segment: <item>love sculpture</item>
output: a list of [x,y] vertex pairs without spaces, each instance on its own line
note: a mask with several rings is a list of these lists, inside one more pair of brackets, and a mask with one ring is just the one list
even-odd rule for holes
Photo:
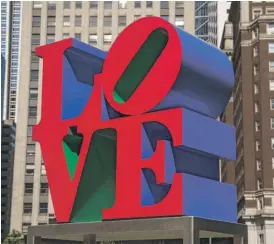
[[36,54],[43,59],[41,122],[33,128],[33,138],[40,143],[57,222],[88,222],[115,219],[187,215],[232,222],[237,222],[236,195],[235,186],[219,182],[219,158],[235,160],[235,130],[232,126],[216,121],[229,101],[234,83],[233,67],[225,54],[216,48],[157,17],[146,17],[136,21],[124,29],[112,45],[108,53],[74,39],[67,39],[36,48]]

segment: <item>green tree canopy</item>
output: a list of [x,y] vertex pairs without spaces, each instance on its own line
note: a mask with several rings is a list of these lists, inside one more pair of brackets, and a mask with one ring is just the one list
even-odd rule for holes
[[3,244],[20,244],[24,243],[24,237],[19,231],[13,230],[12,232],[8,234],[4,240]]

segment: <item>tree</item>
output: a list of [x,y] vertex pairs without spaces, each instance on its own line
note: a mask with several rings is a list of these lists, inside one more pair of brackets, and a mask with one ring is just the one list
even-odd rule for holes
[[12,232],[8,234],[4,240],[3,244],[20,244],[24,243],[24,237],[19,231],[13,230]]

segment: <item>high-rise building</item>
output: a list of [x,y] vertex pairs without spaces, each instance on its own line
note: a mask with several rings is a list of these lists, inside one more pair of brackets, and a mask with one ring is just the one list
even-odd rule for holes
[[231,38],[233,41],[233,49],[232,58],[235,74],[235,85],[233,93],[233,104],[229,104],[228,109],[224,112],[222,120],[234,124],[236,128],[236,138],[237,152],[235,164],[224,164],[222,168],[222,174],[223,180],[237,185],[238,205],[238,218],[239,222],[247,224],[248,228],[248,244],[273,243],[274,237],[274,2],[260,1],[239,1],[231,3],[228,22],[225,29],[223,41],[221,46],[226,53],[231,53]]
[[5,57],[4,59],[3,55],[1,55],[1,122],[3,118],[3,111],[4,93],[5,77]]
[[218,2],[216,1],[195,1],[195,35],[204,40],[216,46],[217,46],[218,40],[218,30],[217,26],[218,18]]
[[207,42],[219,47],[220,39],[220,35],[222,34],[224,23],[227,18],[227,10],[230,5],[230,1],[195,1],[195,35]]
[[[233,51],[233,27],[232,23],[227,20],[227,21],[224,22],[224,26],[221,38],[220,49],[224,52],[225,52],[229,59],[232,61]],[[222,159],[221,172],[221,178],[223,182],[226,182],[231,184],[235,184],[235,166],[234,162],[223,160]],[[223,113],[220,117],[220,120],[225,123],[232,125],[234,125],[233,112],[233,94],[232,94],[229,102],[226,107],[226,108]]]
[[19,54],[20,32],[21,4],[21,1],[1,1],[1,53],[6,61],[5,66],[5,84],[3,100],[3,115],[4,119],[16,119],[17,99],[18,88],[19,82]]
[[3,239],[7,233],[8,235],[10,228],[11,203],[12,196],[12,192],[13,170],[14,160],[15,138],[15,123],[11,120],[6,120],[1,123],[2,124],[1,145],[1,239]]
[[41,76],[41,63],[35,55],[34,51],[36,47],[42,45],[70,37],[74,37],[101,49],[108,50],[111,44],[122,30],[126,26],[138,18],[146,16],[159,16],[184,29],[191,34],[195,34],[195,2],[171,1],[97,1],[78,1],[74,2],[66,1],[65,2],[57,1],[40,2],[36,1],[33,2],[25,1],[22,4],[22,23],[21,42],[20,65],[25,72],[20,72],[20,84],[18,110],[18,121],[17,126],[13,192],[11,223],[11,229],[14,229],[25,232],[28,225],[49,223],[54,217],[54,213],[49,192],[48,191],[47,179],[39,145],[32,141],[32,126],[36,124],[40,118]]

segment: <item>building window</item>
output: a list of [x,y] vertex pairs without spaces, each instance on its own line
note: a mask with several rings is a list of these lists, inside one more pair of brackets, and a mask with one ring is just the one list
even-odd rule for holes
[[273,110],[274,110],[274,99],[270,99],[270,109]]
[[256,151],[259,151],[260,149],[260,141],[256,141],[255,145],[256,143]]
[[253,55],[254,57],[258,55],[258,46],[255,46],[253,49]]
[[176,9],[183,8],[184,8],[184,2],[182,1],[176,1],[175,3],[175,7]]
[[142,16],[140,15],[134,15],[134,20],[136,20],[140,18]]
[[269,23],[267,26],[267,34],[274,34],[274,21],[273,23]]
[[55,26],[56,25],[55,16],[49,16],[47,19],[47,26]]
[[260,131],[260,124],[257,120],[255,123],[255,130],[256,132]]
[[98,5],[98,1],[90,1],[90,5],[89,5],[91,9],[97,9]]
[[274,42],[269,42],[268,45],[268,49],[269,53],[274,53]]
[[257,94],[259,92],[259,88],[257,84],[254,84],[254,94]]
[[274,138],[271,138],[271,149],[274,149]]
[[56,10],[56,3],[52,2],[48,2],[48,10]]
[[41,166],[41,175],[46,175],[46,171],[45,166],[43,163]]
[[27,214],[31,214],[32,212],[32,203],[24,203],[24,211],[23,212]]
[[259,179],[257,181],[257,190],[263,189],[262,188],[262,181],[263,180]]
[[112,9],[112,1],[104,1],[104,9]]
[[274,170],[274,157],[272,157],[272,167]]
[[148,8],[152,8],[153,6],[153,1],[146,1],[146,7]]
[[260,160],[256,160],[257,170],[258,171],[262,170],[261,169],[261,161]]
[[70,16],[64,16],[63,19],[63,26],[68,27],[70,26]]
[[89,44],[93,45],[97,45],[98,38],[97,34],[90,34],[89,37]]
[[118,8],[121,9],[126,9],[126,5],[128,4],[124,1],[119,1],[118,4]]
[[37,63],[38,61],[39,63],[39,57],[37,56],[36,55],[33,51],[31,54],[31,62]]
[[118,25],[121,26],[126,26],[126,16],[119,16],[118,19]]
[[33,192],[33,183],[25,183],[25,194],[32,194]]
[[259,106],[258,102],[255,102],[254,107],[255,113],[259,112]]
[[36,117],[37,115],[37,107],[31,107],[30,105],[29,110],[28,114],[29,116],[30,117]]
[[90,16],[89,21],[89,26],[92,27],[96,27],[97,25],[97,16]]
[[253,69],[254,69],[253,71],[255,76],[256,75],[259,73],[259,68],[258,64],[255,64]]
[[104,26],[107,27],[111,27],[112,25],[112,16],[104,16]]
[[110,34],[104,34],[104,43],[106,44],[111,43],[112,39],[112,35]]
[[163,9],[168,9],[169,8],[169,4],[168,1],[161,1],[160,4],[160,8]]
[[266,13],[267,15],[271,15],[274,16],[274,9],[267,9],[266,7]]
[[38,81],[38,74],[39,76],[38,70],[31,70],[31,81]]
[[75,38],[79,40],[81,40],[81,33],[75,33]]
[[48,183],[41,183],[40,186],[40,194],[43,195],[48,195]]
[[40,45],[40,35],[38,34],[34,34],[32,35],[31,44],[34,45]]
[[134,7],[137,8],[141,8],[141,1],[134,1]]
[[81,27],[82,25],[82,16],[75,16],[75,26],[77,27]]
[[40,213],[44,214],[48,212],[48,203],[40,203],[39,206],[39,213]]
[[42,2],[40,1],[34,1],[33,4],[33,8],[36,9],[41,9],[42,7]]
[[53,43],[55,40],[55,35],[49,34],[51,35],[47,35],[47,44]]
[[28,126],[27,129],[27,136],[32,136],[32,126]]
[[34,168],[28,165],[27,166],[25,171],[25,175],[33,176],[34,174]]
[[63,8],[66,9],[70,9],[71,3],[71,1],[64,1],[64,5]]
[[70,34],[68,33],[63,33],[63,39],[66,39],[70,37]]
[[269,61],[269,72],[274,72],[274,61]]
[[34,155],[35,153],[35,144],[28,144],[27,147],[26,152],[27,150],[27,155]]
[[82,7],[82,1],[76,1],[75,5],[76,9],[81,9]]
[[270,91],[274,91],[274,80],[269,80],[269,89]]
[[41,21],[41,17],[39,16],[33,16],[32,19],[32,25],[35,26],[40,26]]
[[274,118],[270,118],[271,129],[274,129]]
[[167,21],[169,21],[169,15],[161,15],[160,17],[166,20]]
[[175,25],[182,28],[184,27],[184,19],[183,15],[176,15],[175,18]]

